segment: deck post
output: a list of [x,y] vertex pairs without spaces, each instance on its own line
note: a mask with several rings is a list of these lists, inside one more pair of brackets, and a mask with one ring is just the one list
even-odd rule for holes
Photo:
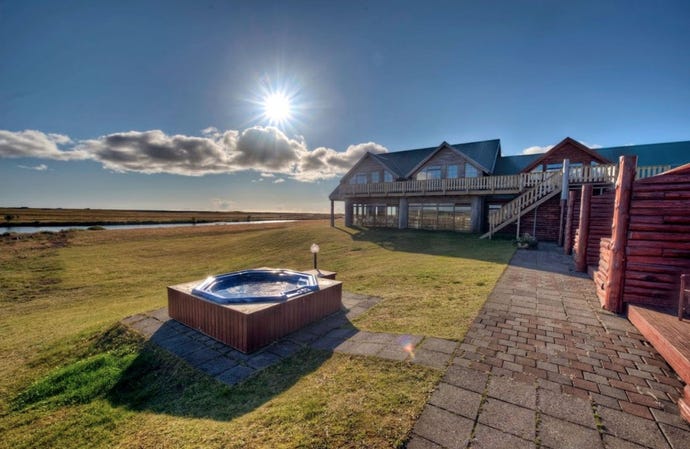
[[564,254],[569,256],[572,252],[572,226],[574,211],[574,205],[576,197],[576,191],[573,190],[568,192],[566,223],[564,244]]
[[589,230],[591,206],[591,201],[593,190],[592,184],[583,184],[582,187],[579,221],[578,226],[578,237],[576,249],[575,264],[576,271],[581,272],[587,272],[587,249],[589,237]]
[[619,160],[619,170],[616,185],[612,226],[611,249],[611,260],[609,264],[606,288],[603,307],[612,312],[620,314],[623,310],[623,297],[626,263],[626,257],[627,237],[630,218],[629,214],[632,194],[632,188],[636,173],[637,156],[621,156]]
[[350,227],[352,226],[353,222],[353,209],[352,200],[345,200],[345,226]]
[[398,229],[406,229],[408,226],[408,199],[404,197],[401,197],[399,202],[398,223]]
[[566,207],[566,202],[568,197],[569,185],[569,178],[570,168],[569,159],[563,159],[562,176],[562,185],[561,192],[560,211],[559,230],[558,245],[563,247],[564,243],[564,231],[563,227],[564,221],[564,215]]
[[330,225],[331,227],[335,227],[334,207],[334,200],[330,200]]

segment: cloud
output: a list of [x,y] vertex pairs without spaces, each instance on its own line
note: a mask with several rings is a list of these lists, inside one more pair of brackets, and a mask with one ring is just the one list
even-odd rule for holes
[[224,211],[231,210],[236,207],[236,202],[232,200],[220,198],[212,198],[211,202],[213,206],[213,210]]
[[[522,150],[521,154],[525,155],[530,154],[539,154],[544,153],[548,151],[555,146],[553,143],[552,145],[542,146],[533,146],[526,148]],[[589,144],[583,141],[578,141],[587,147],[591,149],[595,149],[602,148],[602,145],[596,144]]]
[[302,136],[290,138],[277,128],[256,126],[241,131],[233,130],[221,131],[214,127],[209,127],[201,131],[201,136],[169,135],[160,130],[118,132],[91,139],[74,142],[67,136],[30,130],[17,132],[0,131],[0,157],[32,157],[42,159],[73,160],[91,160],[101,163],[104,168],[117,172],[165,173],[189,176],[201,176],[209,174],[224,174],[242,171],[254,171],[260,173],[261,178],[280,176],[304,182],[335,178],[343,174],[368,151],[376,153],[387,152],[386,148],[373,142],[351,145],[343,153],[323,146],[310,151]]
[[48,170],[48,166],[44,164],[39,164],[41,165],[33,166],[18,165],[19,168],[37,171],[44,171]]
[[272,182],[275,184],[283,183],[286,181],[282,178],[279,178]]
[[522,150],[521,154],[525,155],[532,154],[539,154],[547,152],[549,150],[555,146],[553,145],[549,145],[545,146],[533,146],[526,148]]
[[83,159],[88,158],[88,154],[79,151],[71,150],[65,151],[58,147],[71,144],[72,140],[67,136],[59,134],[45,133],[35,130],[27,130],[15,132],[3,130],[0,130],[0,157],[9,158],[19,158],[24,157],[59,160],[66,160]]

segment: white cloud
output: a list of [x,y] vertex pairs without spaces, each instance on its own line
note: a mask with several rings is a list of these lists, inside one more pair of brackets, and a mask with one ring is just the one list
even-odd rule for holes
[[0,157],[9,158],[17,158],[24,157],[45,159],[62,160],[84,159],[88,158],[88,154],[75,150],[63,150],[58,147],[73,143],[68,136],[59,134],[45,133],[35,130],[27,130],[15,132],[3,130],[0,130]]
[[525,155],[528,154],[539,154],[544,153],[548,151],[555,146],[553,145],[549,145],[545,146],[533,146],[523,149],[521,154]]
[[282,178],[279,178],[272,182],[275,184],[283,183],[286,181]]
[[[351,145],[343,153],[323,146],[310,151],[302,137],[290,138],[277,128],[256,126],[242,131],[231,130],[221,131],[211,126],[201,131],[201,136],[169,135],[160,130],[119,132],[91,139],[74,142],[67,136],[30,130],[17,132],[0,131],[0,157],[31,157],[43,159],[74,160],[93,160],[101,163],[104,168],[117,172],[166,173],[188,176],[198,176],[246,171],[255,171],[260,173],[261,178],[270,178],[278,175],[305,182],[334,178],[343,174],[368,151],[376,153],[387,152],[386,148],[373,142]],[[69,146],[66,150],[59,146]]]
[[18,165],[19,168],[37,171],[44,171],[48,170],[48,166],[44,164],[39,164],[41,165],[33,166]]

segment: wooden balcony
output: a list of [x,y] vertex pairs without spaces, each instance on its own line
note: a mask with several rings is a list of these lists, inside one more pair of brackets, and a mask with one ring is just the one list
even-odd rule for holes
[[[368,197],[408,197],[434,195],[439,196],[512,194],[521,193],[548,180],[553,172],[540,172],[536,173],[522,173],[514,175],[489,176],[466,178],[416,180],[361,184],[340,184],[336,190],[330,195],[332,200],[343,200],[347,198]],[[618,168],[616,164],[592,166],[574,167],[570,169],[569,183],[573,185],[586,183],[605,184],[615,184]],[[637,167],[638,179],[649,177],[670,169],[670,166]]]

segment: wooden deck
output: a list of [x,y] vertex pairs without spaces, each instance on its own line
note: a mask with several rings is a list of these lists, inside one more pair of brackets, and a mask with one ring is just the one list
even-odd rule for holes
[[676,310],[657,309],[647,306],[628,304],[628,318],[636,327],[650,342],[664,358],[686,384],[683,397],[679,399],[678,405],[682,417],[690,423],[690,319],[678,320]]

